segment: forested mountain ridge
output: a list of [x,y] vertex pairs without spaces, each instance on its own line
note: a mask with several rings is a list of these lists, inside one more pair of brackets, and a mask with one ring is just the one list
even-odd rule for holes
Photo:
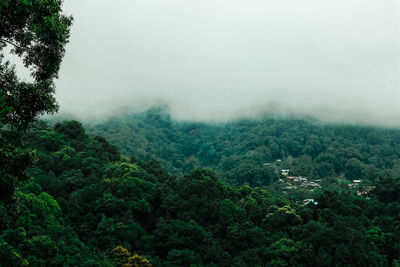
[[[243,120],[217,124],[207,123],[179,122],[172,120],[169,114],[162,109],[152,109],[143,113],[113,118],[103,123],[87,125],[89,133],[100,135],[120,147],[122,152],[127,155],[134,155],[145,160],[156,158],[169,170],[175,173],[185,173],[196,167],[203,166],[214,169],[219,176],[229,183],[235,185],[248,184],[256,186],[269,185],[279,174],[279,169],[290,169],[292,175],[301,175],[314,179],[332,177],[345,177],[351,179],[366,179],[372,181],[385,174],[400,175],[400,130],[360,126],[324,124],[320,122],[304,119],[288,119],[266,118],[255,120]],[[277,168],[266,167],[263,163],[271,163],[282,159]]]
[[184,176],[170,175],[155,161],[144,162],[133,158],[129,159],[121,155],[117,148],[100,137],[89,137],[79,122],[67,121],[51,127],[39,122],[25,135],[25,140],[36,152],[38,159],[36,166],[29,171],[33,178],[18,188],[18,202],[12,206],[0,205],[0,262],[6,266],[34,265],[93,266],[294,266],[334,266],[341,265],[398,266],[400,251],[400,179],[381,178],[367,198],[336,188],[329,188],[316,193],[317,204],[302,205],[271,194],[264,190],[247,186],[233,188],[223,183],[209,170],[197,169]]
[[[118,267],[400,266],[400,162],[399,130],[325,125],[313,121],[263,118],[259,120],[240,120],[222,124],[174,122],[162,108],[90,126],[90,135],[79,121],[63,121],[50,125],[38,119],[44,114],[55,114],[60,106],[55,99],[57,79],[74,19],[63,11],[63,0],[0,0],[0,266],[118,266]],[[156,69],[164,55],[175,55],[167,46],[157,24],[167,22],[168,31],[179,37],[171,22],[152,6],[129,9],[129,6],[110,4],[110,7],[77,1],[65,10],[77,10],[77,38],[71,44],[84,44],[83,47],[73,47],[63,68],[60,94],[73,101],[60,100],[62,107],[78,113],[84,109],[99,117],[106,113],[93,111],[95,106],[107,111],[128,103],[132,92],[140,105],[137,93],[163,88],[188,88],[185,83],[208,89],[163,60],[168,70]],[[144,41],[142,45],[154,58],[146,56],[146,51],[132,47],[133,43],[118,37],[127,36],[123,27],[142,24],[125,19],[142,17],[158,27],[128,35]],[[220,83],[198,68],[193,73],[214,88]],[[124,56],[128,50],[139,60],[137,71],[129,58],[116,56],[115,44]],[[180,26],[184,22],[197,24],[203,18],[173,16]],[[107,91],[122,98],[106,98],[109,105],[97,105]],[[182,82],[173,85],[162,78],[172,74]],[[118,72],[95,62],[99,59],[118,67]],[[201,60],[179,61],[179,65],[189,70],[191,63]],[[136,86],[151,76],[152,84]],[[231,81],[234,73],[219,73]],[[115,93],[118,88],[139,88],[146,90],[123,90]],[[132,16],[131,11],[139,11],[144,16]],[[102,37],[111,36],[111,46]],[[246,90],[263,87],[246,85]],[[92,53],[86,49],[92,40]],[[143,57],[131,51],[144,51]],[[316,179],[327,182],[320,187]],[[101,32],[94,30],[107,23]],[[83,66],[85,71],[77,71],[76,66]],[[355,84],[344,78],[343,84]],[[140,38],[142,33],[152,38]],[[355,86],[365,92],[365,86]],[[182,32],[186,41],[188,31]],[[189,98],[181,98],[187,105]],[[75,100],[89,100],[90,104]],[[239,13],[231,12],[237,18]]]
[[39,122],[25,134],[25,140],[36,152],[38,159],[36,166],[29,171],[33,179],[22,184],[17,190],[18,202],[12,206],[0,205],[0,262],[7,266],[33,265],[92,266],[334,266],[342,265],[353,266],[398,266],[400,251],[400,180],[389,177],[380,179],[375,188],[368,196],[359,196],[339,188],[327,188],[315,193],[316,204],[303,205],[289,200],[282,196],[271,195],[265,190],[248,186],[232,187],[223,183],[209,170],[197,169],[183,176],[172,175],[165,171],[157,161],[143,162],[134,157],[129,159],[121,155],[117,148],[100,137],[89,137],[79,122],[67,121],[51,127]]

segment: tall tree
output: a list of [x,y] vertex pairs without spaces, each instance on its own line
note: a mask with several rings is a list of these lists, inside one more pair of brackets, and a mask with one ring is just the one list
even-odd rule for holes
[[[6,201],[11,200],[18,182],[27,178],[25,170],[33,161],[32,153],[22,149],[21,137],[29,124],[42,114],[56,112],[58,108],[54,95],[55,91],[54,80],[58,75],[60,65],[65,52],[65,46],[70,35],[70,28],[73,18],[62,14],[62,0],[0,0],[0,189],[0,201]],[[7,46],[11,48],[11,53],[20,57],[25,65],[30,71],[32,78],[32,82],[22,81],[17,75],[15,68],[9,61],[5,59],[4,52]]]

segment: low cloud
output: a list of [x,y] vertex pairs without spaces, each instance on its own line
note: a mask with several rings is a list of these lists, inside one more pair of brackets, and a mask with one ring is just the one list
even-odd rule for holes
[[70,113],[82,119],[99,119],[114,115],[118,112],[140,110],[155,105],[167,105],[175,118],[189,120],[218,121],[241,117],[253,117],[263,114],[313,116],[324,120],[400,126],[400,21],[399,1],[395,0],[307,0],[303,1],[217,0],[188,1],[184,0],[120,0],[116,2],[105,1],[72,0],[64,2],[65,12],[75,17],[70,41],[57,84],[57,98],[61,106],[61,113]]

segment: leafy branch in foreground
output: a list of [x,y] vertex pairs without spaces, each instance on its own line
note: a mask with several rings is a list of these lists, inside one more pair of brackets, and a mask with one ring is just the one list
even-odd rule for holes
[[[32,153],[24,150],[21,137],[28,125],[44,113],[53,113],[57,111],[58,106],[54,97],[55,89],[53,80],[57,78],[60,65],[65,52],[65,46],[70,35],[69,29],[72,23],[72,17],[63,15],[61,10],[62,4],[61,0],[42,1],[38,0],[0,0],[0,164],[0,175],[1,201],[10,201],[19,182],[27,178],[25,170],[33,162]],[[11,46],[11,53],[21,58],[26,68],[30,70],[33,81],[29,82],[23,81],[18,77],[14,66],[4,57],[4,50],[7,46]]]

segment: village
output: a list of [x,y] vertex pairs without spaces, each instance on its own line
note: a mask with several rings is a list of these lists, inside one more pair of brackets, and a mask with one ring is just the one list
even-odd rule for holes
[[[315,191],[314,190],[323,188],[324,184],[322,179],[315,179],[311,180],[304,176],[298,175],[300,176],[294,176],[290,175],[290,169],[281,169],[280,171],[281,177],[280,175],[279,182],[281,183],[282,187],[281,187],[283,194],[289,194],[290,191],[294,190],[298,190],[302,189],[311,192]],[[363,179],[356,179],[352,180],[341,178],[337,180],[344,186],[350,190],[355,191],[358,196],[364,195],[366,196],[372,189],[372,187],[363,185]],[[313,204],[317,206],[318,202],[311,198],[307,198],[302,201],[304,205]],[[326,181],[325,184],[326,187]]]

